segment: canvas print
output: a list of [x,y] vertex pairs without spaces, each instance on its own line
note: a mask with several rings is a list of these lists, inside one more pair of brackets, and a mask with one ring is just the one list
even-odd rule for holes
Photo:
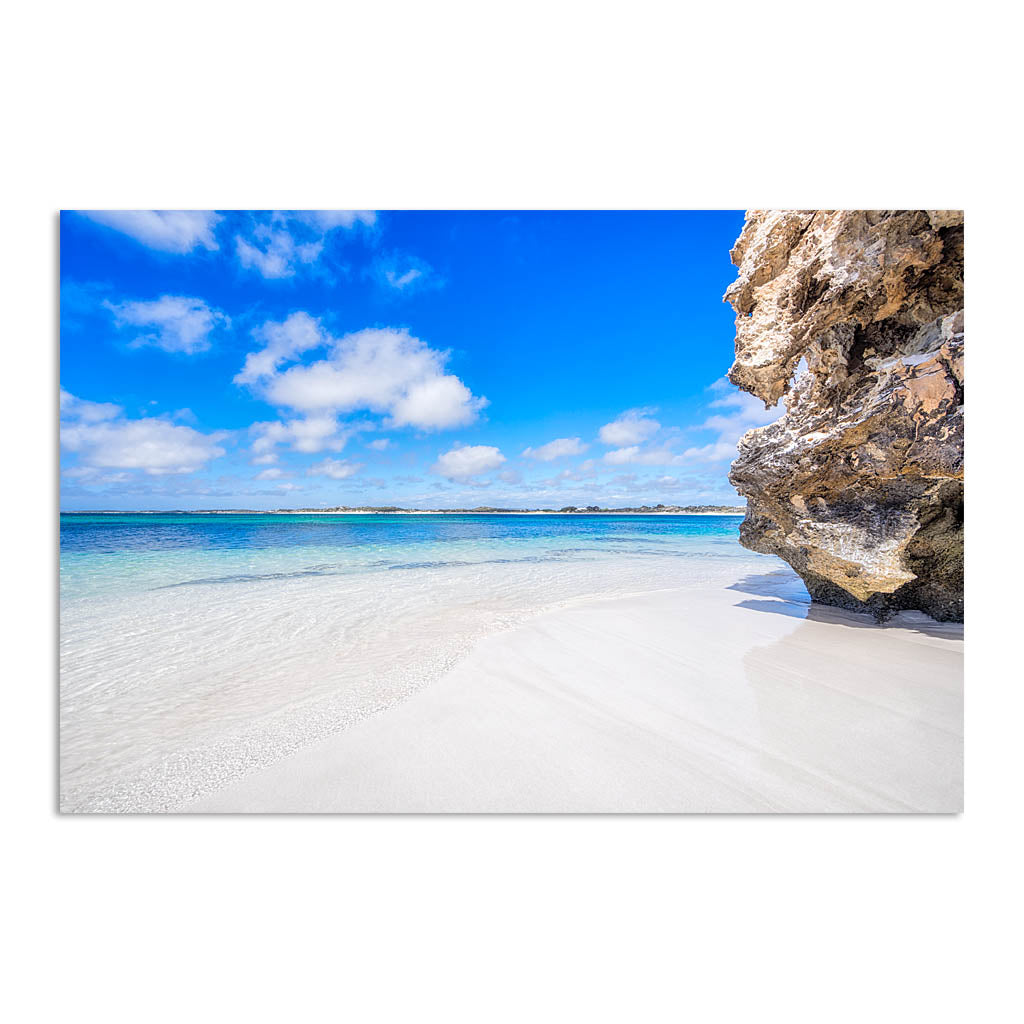
[[957,813],[963,805],[964,220],[960,210],[762,210],[701,211],[64,211],[60,217],[60,570],[59,809],[65,813]]

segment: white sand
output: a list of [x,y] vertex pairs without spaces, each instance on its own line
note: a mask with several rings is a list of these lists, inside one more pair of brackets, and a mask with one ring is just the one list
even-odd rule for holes
[[712,589],[670,591],[582,604],[541,615],[517,629],[485,639],[443,678],[406,701],[178,810],[212,812],[733,812],[759,811],[956,812],[962,809],[962,628],[908,612],[882,628],[867,617],[809,605],[792,573],[779,572]]

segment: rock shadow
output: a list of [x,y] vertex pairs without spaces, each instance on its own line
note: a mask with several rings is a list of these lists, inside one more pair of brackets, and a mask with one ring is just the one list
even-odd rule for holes
[[964,631],[962,622],[940,622],[919,611],[900,611],[884,623],[878,623],[872,615],[813,602],[798,575],[790,570],[776,570],[770,573],[749,575],[726,588],[750,595],[758,599],[739,601],[736,607],[810,621],[828,623],[849,628],[875,630],[908,629],[930,637],[963,640]]

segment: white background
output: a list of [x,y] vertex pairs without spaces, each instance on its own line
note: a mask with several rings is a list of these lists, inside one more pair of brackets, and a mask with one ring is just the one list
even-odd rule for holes
[[[3,288],[4,672],[3,736],[5,1016],[12,1021],[699,1021],[996,1021],[1019,1015],[1020,823],[1019,462],[1021,391],[1019,29],[1011,5],[940,3],[777,4],[537,3],[93,3],[22,3],[6,12],[2,60],[7,221],[0,237]],[[354,207],[717,207],[966,207],[971,350],[966,813],[960,817],[364,818],[61,818],[56,815],[56,211],[61,208]]]

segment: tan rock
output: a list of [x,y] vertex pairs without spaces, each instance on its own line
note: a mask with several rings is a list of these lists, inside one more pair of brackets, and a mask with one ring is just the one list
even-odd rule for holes
[[751,211],[731,255],[740,275],[725,295],[736,311],[736,359],[728,375],[735,384],[772,405],[783,398],[787,410],[780,420],[745,434],[729,478],[749,503],[740,538],[747,547],[783,557],[800,573],[815,600],[874,611],[880,618],[900,608],[919,608],[939,619],[963,618],[963,215],[957,211]]

